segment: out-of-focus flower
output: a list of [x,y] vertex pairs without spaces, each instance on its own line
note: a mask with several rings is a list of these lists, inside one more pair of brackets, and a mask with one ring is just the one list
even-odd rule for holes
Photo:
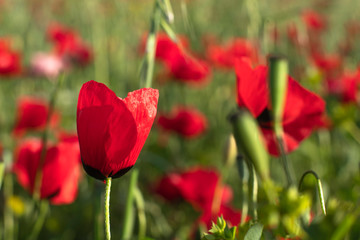
[[158,90],[150,88],[143,88],[129,93],[125,99],[118,98],[115,93],[108,88],[103,84],[93,81],[89,81],[83,85],[80,91],[77,108],[77,128],[80,146],[82,163],[86,172],[91,176],[102,181],[108,177],[116,178],[120,177],[132,168],[136,161],[151,129],[156,113],[159,94]]
[[322,54],[313,54],[312,57],[312,59],[316,67],[322,72],[326,74],[329,72],[333,71],[341,67],[342,63],[342,59],[338,55],[334,54],[326,54],[328,55]]
[[312,31],[321,31],[325,30],[326,26],[326,21],[323,16],[322,16],[318,13],[312,10],[307,10],[302,13],[302,17],[305,24],[308,29]]
[[192,83],[197,84],[201,84],[205,82],[209,79],[210,69],[206,62],[195,58],[185,53],[181,55],[176,55],[172,60],[168,62],[167,72],[164,73],[168,75],[168,77],[181,82]]
[[346,72],[338,79],[327,81],[328,93],[336,95],[345,103],[358,103],[358,86],[360,82],[360,72],[359,70],[355,72]]
[[[290,152],[296,149],[301,141],[308,137],[314,129],[325,126],[325,103],[320,97],[305,89],[289,76],[285,107],[282,122],[284,133],[284,139],[286,151]],[[279,154],[273,131],[273,124],[270,113],[271,106],[270,106],[268,85],[267,78],[267,66],[259,66],[253,70],[246,62],[239,61],[236,66],[237,86],[237,99],[239,107],[246,107],[257,120],[265,137],[269,153],[275,155]]]
[[65,69],[65,64],[62,58],[57,55],[53,54],[45,53],[37,53],[32,57],[31,62],[31,69],[35,74],[40,76],[44,76],[50,79],[53,79],[57,77],[61,71]]
[[[47,120],[49,112],[48,106],[43,100],[30,97],[24,97],[19,100],[17,111],[16,123],[14,129],[14,134],[19,136],[28,130],[41,130],[45,127]],[[50,125],[54,126],[58,123],[59,116],[56,112],[50,117]]]
[[77,195],[77,184],[81,175],[80,168],[81,167],[79,146],[78,142],[70,141],[60,141],[57,145],[48,145],[42,165],[41,162],[42,142],[38,139],[29,139],[22,143],[18,147],[16,151],[16,160],[13,167],[13,171],[14,171],[20,184],[31,193],[34,192],[36,177],[38,171],[41,171],[40,199],[49,199],[52,204],[68,204],[73,202]]
[[200,112],[196,109],[182,106],[177,106],[169,115],[161,114],[158,119],[158,124],[165,130],[175,132],[185,137],[190,138],[196,137],[202,134],[206,130],[207,126],[207,120],[205,116]]
[[10,48],[10,43],[8,39],[0,39],[0,75],[7,76],[11,76],[19,74],[21,71],[21,69],[20,54],[14,51]]
[[[176,80],[182,82],[198,84],[204,83],[208,80],[211,73],[210,69],[207,63],[200,59],[193,56],[190,52],[187,40],[184,36],[180,36],[177,43],[171,40],[166,34],[161,33],[157,35],[156,43],[156,47],[155,58],[160,61],[164,64],[165,70],[162,76],[167,78]],[[145,47],[141,47],[142,51]],[[145,44],[143,42],[142,46]]]
[[55,44],[55,53],[59,56],[83,66],[89,64],[92,59],[92,52],[90,48],[74,30],[57,23],[53,23],[55,24],[50,25],[47,31],[48,38]]
[[228,206],[232,198],[232,190],[228,186],[224,186],[221,182],[218,174],[216,171],[199,167],[194,167],[194,168],[178,173],[170,173],[158,182],[155,188],[155,192],[162,196],[166,199],[172,201],[176,199],[181,198],[188,202],[196,209],[202,212],[199,222],[206,224],[207,227],[210,228],[211,222],[219,216],[223,215],[226,220],[230,221],[233,225],[237,225],[240,221],[240,213]]
[[10,196],[7,200],[7,202],[6,204],[12,211],[16,216],[20,216],[24,214],[25,210],[25,204],[21,197],[13,195],[14,196]]
[[249,41],[245,39],[239,38],[231,39],[223,46],[214,43],[210,43],[207,49],[207,58],[214,64],[220,67],[230,69],[234,67],[236,61],[241,59],[248,61],[252,64],[257,65],[259,62],[259,55],[256,47]]

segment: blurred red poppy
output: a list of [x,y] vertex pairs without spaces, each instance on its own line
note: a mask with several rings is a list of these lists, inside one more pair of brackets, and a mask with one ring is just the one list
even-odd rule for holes
[[158,124],[165,130],[175,132],[185,137],[190,138],[196,137],[202,134],[206,130],[207,126],[207,120],[205,116],[200,112],[194,108],[186,107],[182,106],[178,106],[168,115],[163,114],[159,116],[158,120]]
[[[30,97],[23,97],[19,100],[17,112],[16,123],[14,129],[14,134],[18,136],[22,135],[22,134],[28,130],[41,130],[45,127],[47,120],[49,112],[48,106],[43,100]],[[50,123],[54,127],[58,122],[59,116],[56,112],[51,116]]]
[[360,72],[359,70],[355,72],[345,72],[339,79],[335,79],[330,81],[328,80],[327,82],[328,92],[335,95],[339,97],[342,102],[347,103],[358,103],[358,86],[360,82]]
[[211,225],[211,221],[216,220],[217,217],[223,215],[226,220],[231,221],[232,225],[237,225],[240,221],[240,212],[237,211],[228,206],[229,203],[232,199],[232,191],[230,187],[221,184],[219,175],[216,171],[209,169],[204,169],[200,167],[195,167],[186,171],[178,173],[170,173],[158,182],[155,188],[155,192],[162,196],[166,199],[172,201],[176,199],[181,198],[188,202],[196,209],[202,212],[199,222],[206,224],[209,229]]
[[77,110],[77,128],[80,146],[82,163],[86,172],[91,176],[102,181],[108,177],[116,178],[121,176],[131,169],[135,163],[149,133],[156,115],[158,98],[159,96],[158,90],[149,88],[140,89],[130,93],[125,99],[118,98],[115,93],[105,86],[104,84],[93,81],[89,81],[82,86],[79,96]]
[[233,68],[237,60],[242,59],[248,61],[252,64],[257,65],[259,62],[259,55],[256,47],[249,41],[245,39],[239,38],[229,40],[225,45],[222,46],[214,43],[210,43],[207,49],[207,58],[214,64],[220,67],[229,69]]
[[11,76],[19,74],[21,72],[21,68],[20,55],[19,53],[13,51],[10,47],[10,43],[8,39],[0,39],[0,75],[7,76]]
[[321,31],[325,29],[326,27],[326,22],[325,18],[318,13],[312,10],[307,10],[302,13],[302,17],[304,22],[305,23],[307,28],[312,31]]
[[[156,59],[161,61],[165,67],[165,71],[162,75],[169,79],[177,80],[182,82],[193,83],[203,83],[207,81],[211,73],[210,69],[207,63],[200,59],[194,57],[190,52],[187,39],[183,36],[179,36],[177,44],[165,34],[161,33],[157,35],[156,50],[155,55]],[[145,47],[140,47],[143,49]]]
[[80,168],[80,153],[78,141],[61,141],[55,145],[47,146],[45,157],[42,166],[40,166],[40,161],[42,149],[42,142],[38,139],[29,139],[19,145],[16,151],[16,160],[13,167],[13,171],[14,171],[20,184],[31,193],[34,193],[36,175],[39,168],[41,168],[41,176],[40,197],[43,199],[49,199],[52,204],[68,204],[73,202],[77,195],[77,184],[81,175]]
[[83,42],[82,38],[73,29],[69,28],[57,23],[53,23],[55,24],[50,25],[47,31],[48,38],[55,44],[55,53],[64,58],[74,62],[80,65],[87,65],[92,59],[92,52],[89,46]]
[[[296,149],[301,141],[308,137],[314,129],[325,126],[325,102],[318,96],[304,88],[289,76],[288,79],[288,85],[283,120],[284,138],[286,151],[290,152]],[[239,61],[235,68],[237,79],[237,99],[239,107],[246,107],[258,121],[264,135],[269,153],[273,155],[279,155],[277,146],[272,128],[273,124],[270,113],[271,106],[270,106],[268,85],[267,78],[267,66],[259,66],[253,70],[246,62]]]

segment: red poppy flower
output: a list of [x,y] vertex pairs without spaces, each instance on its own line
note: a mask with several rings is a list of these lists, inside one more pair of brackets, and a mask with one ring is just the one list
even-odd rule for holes
[[78,33],[71,29],[56,23],[49,26],[47,33],[48,37],[55,45],[55,53],[62,57],[69,59],[81,65],[85,65],[89,63],[92,59],[92,52],[88,46],[86,45],[78,34]]
[[360,82],[360,72],[358,71],[354,73],[345,73],[338,79],[330,81],[327,81],[328,89],[329,93],[339,96],[344,103],[357,103],[358,101],[358,95],[357,97],[358,89],[358,85]]
[[125,99],[118,98],[115,93],[108,88],[103,84],[93,81],[89,81],[82,86],[79,96],[77,110],[77,128],[80,146],[82,163],[86,172],[91,176],[100,180],[103,180],[108,177],[116,178],[121,176],[131,169],[135,163],[149,133],[156,115],[158,98],[159,94],[157,89],[145,88],[129,93]]
[[173,109],[172,114],[166,115],[161,115],[158,119],[158,123],[162,128],[166,130],[175,132],[185,137],[189,138],[196,137],[202,134],[206,130],[207,126],[207,122],[206,118],[202,113],[195,109],[181,106]]
[[[75,200],[77,193],[77,183],[80,177],[80,155],[79,146],[77,141],[61,141],[56,145],[48,146],[46,152],[45,158],[42,167],[42,177],[40,189],[40,197],[43,199],[49,199],[52,204],[66,204],[71,203]],[[42,150],[42,142],[38,139],[30,139],[19,145],[16,151],[16,160],[13,169],[20,184],[32,194],[34,190],[36,174],[40,166],[40,158]]]
[[5,39],[0,39],[0,75],[6,76],[10,76],[19,74],[21,71],[20,54],[11,50],[9,41]]
[[[23,97],[18,104],[17,117],[16,123],[14,129],[14,134],[19,136],[28,130],[40,130],[45,127],[49,111],[47,104],[43,101],[39,99],[28,97]],[[54,113],[50,120],[50,123],[53,127],[57,124],[59,117],[57,113]]]
[[206,224],[209,228],[211,225],[211,221],[215,219],[219,216],[223,215],[226,220],[230,221],[236,226],[240,221],[240,213],[228,206],[229,203],[232,199],[232,189],[221,184],[219,175],[216,171],[212,170],[195,167],[195,168],[179,173],[173,173],[169,174],[160,180],[156,186],[155,192],[162,196],[166,199],[172,201],[176,199],[181,198],[188,202],[196,209],[200,210],[202,214],[199,221]]
[[[286,151],[290,152],[296,149],[301,141],[308,137],[314,129],[321,127],[325,125],[325,103],[320,97],[305,89],[289,76],[288,79],[288,85],[283,120],[284,138]],[[277,145],[275,141],[274,134],[272,128],[273,124],[270,115],[270,108],[269,93],[267,79],[267,67],[262,66],[252,69],[247,63],[239,61],[235,68],[237,79],[237,98],[239,107],[246,107],[258,121],[267,143],[268,151],[274,155],[278,155]]]
[[307,10],[303,12],[302,17],[308,29],[314,31],[321,31],[325,29],[326,27],[326,21],[323,16],[322,16],[318,13],[312,10]]
[[316,67],[324,73],[326,74],[326,73],[340,68],[342,64],[342,60],[339,55],[333,54],[327,54],[329,55],[321,54],[313,54],[312,57],[312,59]]
[[189,52],[187,39],[181,35],[177,43],[170,39],[166,34],[161,33],[157,35],[156,50],[155,55],[156,59],[161,61],[165,67],[165,73],[162,75],[175,80],[190,83],[202,83],[209,79],[210,73],[211,75],[210,69],[206,62],[193,56]]
[[180,55],[174,55],[172,59],[168,63],[167,73],[168,77],[183,82],[199,84],[205,83],[209,78],[210,73],[211,75],[210,69],[206,62],[196,58],[184,53]]
[[230,69],[234,67],[236,61],[240,59],[246,60],[253,64],[257,65],[259,61],[259,55],[257,50],[255,46],[251,42],[244,39],[239,38],[235,38],[228,41],[228,43],[223,46],[214,44],[210,44],[208,47],[207,52],[208,59],[214,64],[220,67],[226,68]]

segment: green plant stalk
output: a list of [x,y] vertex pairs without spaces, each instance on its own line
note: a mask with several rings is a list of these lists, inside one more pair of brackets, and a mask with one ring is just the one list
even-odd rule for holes
[[279,151],[280,153],[280,157],[281,161],[284,171],[284,172],[286,176],[288,187],[290,187],[294,182],[291,173],[288,160],[286,156],[282,134],[281,135],[276,137]]
[[345,239],[345,237],[348,233],[351,228],[356,221],[360,213],[360,208],[357,208],[355,212],[346,216],[344,220],[341,223],[336,229],[334,233],[331,238],[331,240],[340,240]]
[[141,85],[142,85],[147,88],[152,86],[152,82],[154,69],[154,65],[156,48],[156,35],[159,28],[160,23],[161,19],[161,9],[159,5],[157,0],[155,2],[155,3],[152,16],[150,25],[150,29],[146,43],[145,56],[141,71]]
[[47,200],[43,200],[40,202],[40,206],[39,215],[36,220],[35,224],[29,237],[28,240],[34,240],[38,239],[39,234],[44,224],[47,214],[49,210],[49,204]]
[[102,199],[104,199],[105,198],[103,193],[102,193],[100,198],[96,200],[95,219],[94,225],[95,233],[95,240],[99,240],[103,239],[104,234],[104,230],[103,221],[104,223],[102,212],[102,208],[103,204]]
[[246,217],[248,214],[249,205],[248,198],[249,197],[248,192],[248,175],[246,171],[246,167],[244,158],[240,155],[237,157],[237,161],[238,171],[241,183],[241,194],[242,198],[241,205],[241,218],[240,225],[244,224],[246,219]]
[[[14,218],[12,210],[10,208],[6,207],[4,210],[4,239],[9,240],[13,240],[15,239],[14,226]],[[4,195],[6,202],[9,198],[9,197],[13,195],[13,180],[12,175],[8,174],[6,174],[4,178],[4,187],[3,192],[4,190]]]
[[258,184],[255,170],[252,165],[250,169],[249,167],[249,185],[250,193],[249,191],[250,207],[250,215],[254,221],[257,221],[258,217],[257,208],[257,202],[258,188]]
[[137,207],[138,216],[139,224],[138,239],[140,240],[145,239],[146,233],[146,223],[145,208],[145,204],[144,199],[140,190],[137,186],[134,191],[135,202]]
[[46,156],[46,152],[48,137],[48,132],[51,118],[52,114],[53,114],[57,96],[60,88],[65,77],[62,73],[59,77],[52,94],[51,97],[49,105],[49,110],[44,131],[42,135],[42,147],[40,157],[39,165],[36,172],[35,179],[33,195],[33,197],[36,201],[40,200],[41,195],[40,190],[41,192],[42,171],[43,166]]
[[106,178],[105,197],[104,209],[105,211],[105,230],[106,240],[110,240],[111,239],[110,222],[110,200],[111,182],[112,181],[111,177],[107,177],[109,178]]
[[130,181],[129,186],[127,199],[126,203],[124,219],[123,224],[124,222],[124,227],[122,236],[121,240],[130,240],[132,235],[134,220],[134,213],[133,204],[134,194],[136,187],[139,171],[136,167],[135,169],[133,169],[130,177]]
[[299,187],[298,185],[299,192],[301,187],[301,186],[306,175],[311,174],[316,178],[317,184],[318,194],[321,206],[322,211],[325,216],[326,214],[326,209],[325,202],[322,185],[321,181],[316,172],[312,170],[307,170],[302,176],[299,182]]

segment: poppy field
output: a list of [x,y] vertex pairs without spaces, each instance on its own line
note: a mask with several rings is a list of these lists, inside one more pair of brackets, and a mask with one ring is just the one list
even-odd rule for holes
[[264,240],[307,239],[360,240],[360,116],[358,87],[360,83],[360,2],[353,0],[275,0],[271,1],[249,0],[236,1],[230,0],[151,0],[76,0],[0,0],[0,240],[35,239],[62,240],[100,240],[104,239],[139,240]]

